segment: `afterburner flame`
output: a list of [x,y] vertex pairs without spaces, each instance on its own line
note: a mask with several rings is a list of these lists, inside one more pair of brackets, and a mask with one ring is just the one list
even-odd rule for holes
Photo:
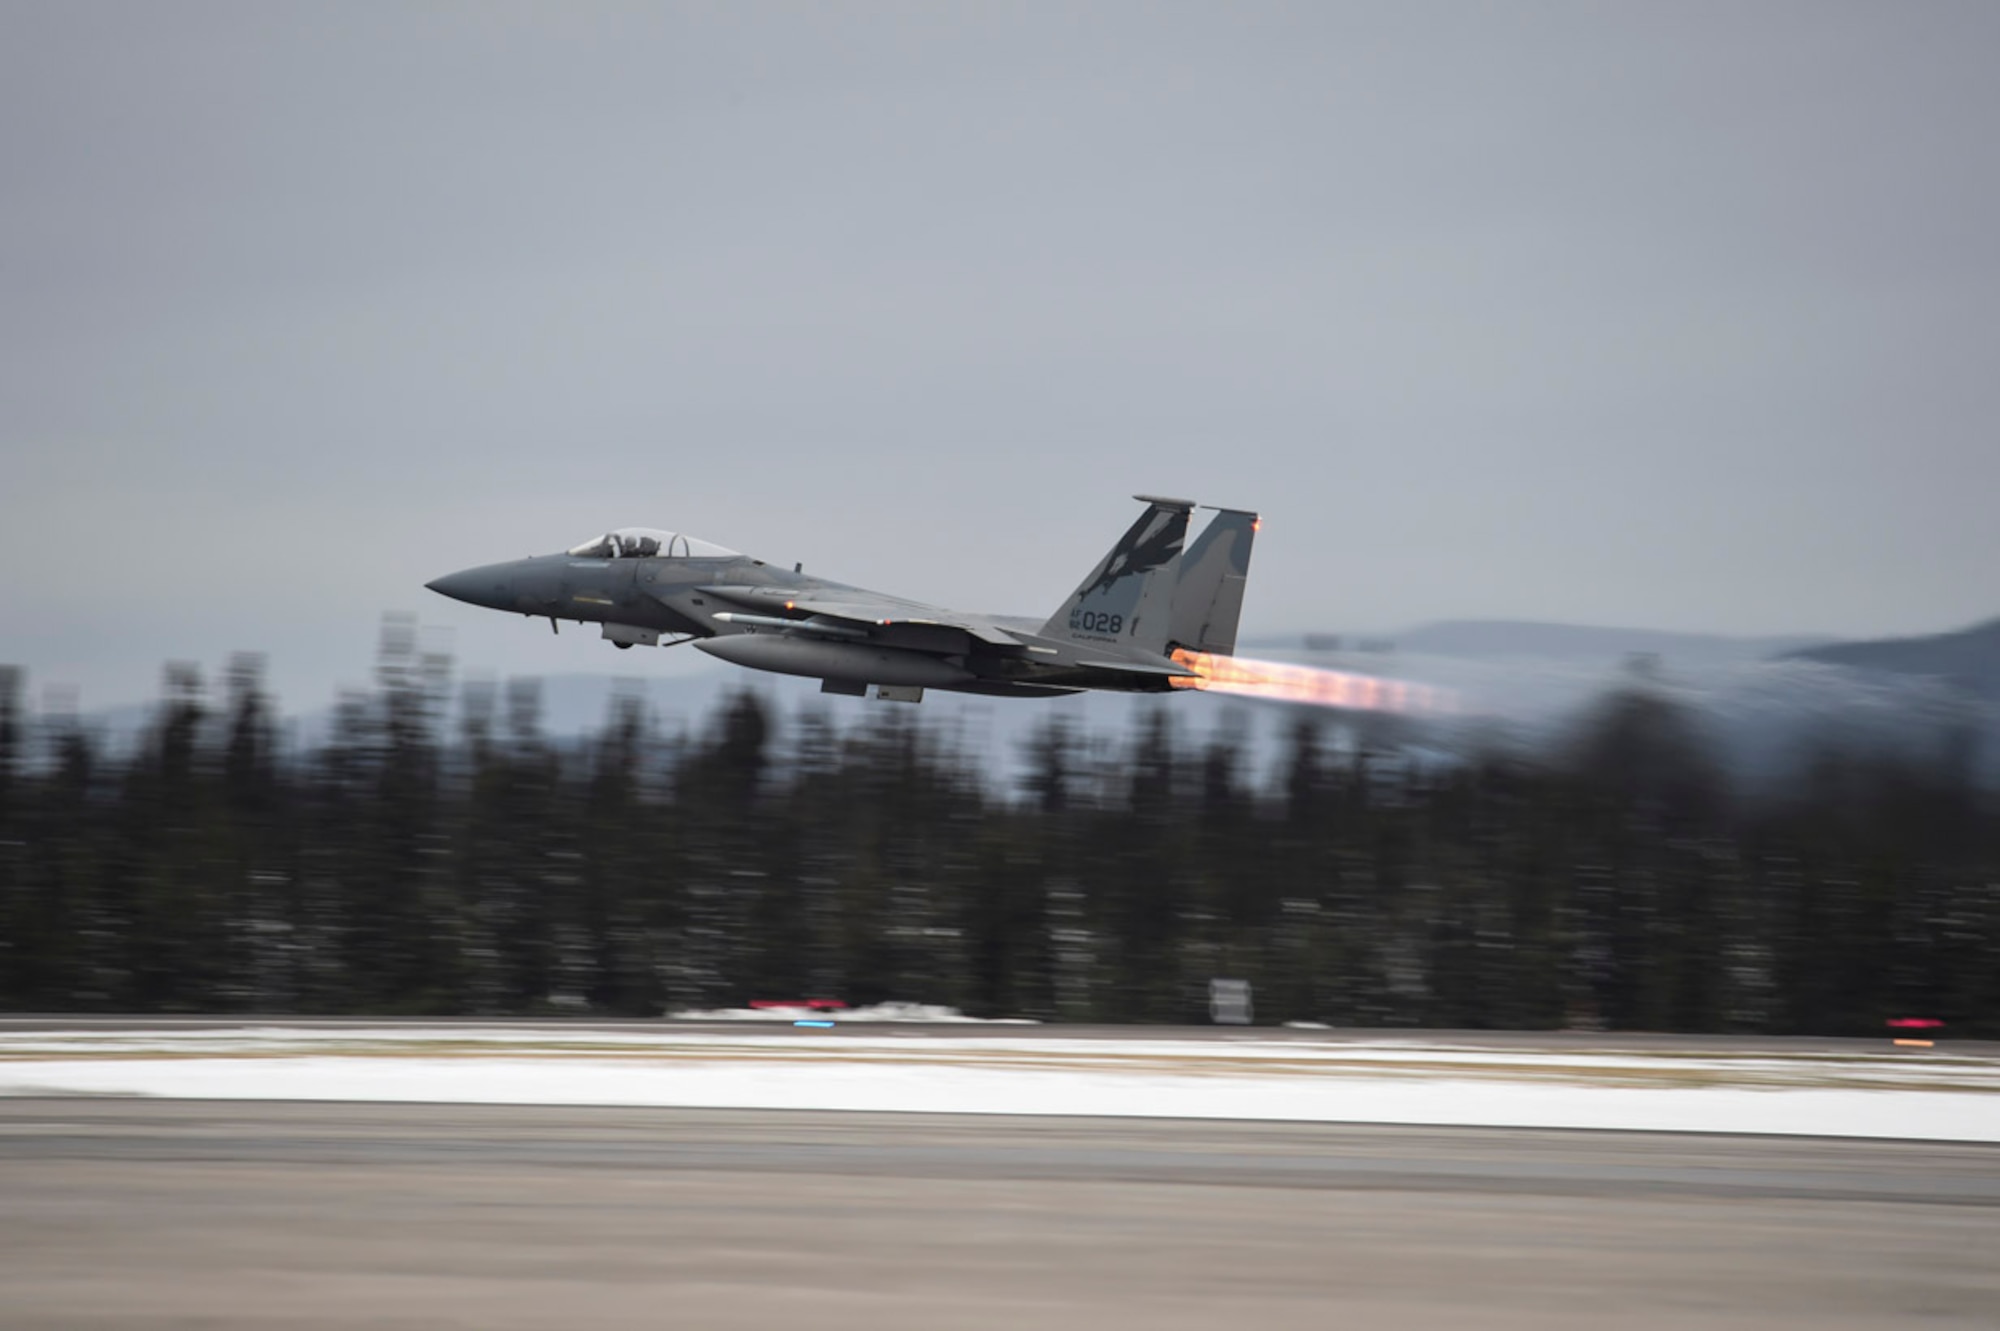
[[1170,681],[1174,687],[1315,706],[1407,714],[1442,713],[1454,710],[1450,692],[1424,685],[1302,665],[1226,656],[1176,649],[1171,659],[1197,673],[1195,678],[1176,677]]

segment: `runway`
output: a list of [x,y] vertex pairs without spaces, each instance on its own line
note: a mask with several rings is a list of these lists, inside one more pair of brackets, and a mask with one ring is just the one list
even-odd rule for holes
[[769,1328],[1654,1327],[1994,1326],[2000,1296],[2000,1147],[1894,1141],[1309,1124],[501,1106],[20,1099],[0,1101],[0,1323],[10,1328],[670,1327]]

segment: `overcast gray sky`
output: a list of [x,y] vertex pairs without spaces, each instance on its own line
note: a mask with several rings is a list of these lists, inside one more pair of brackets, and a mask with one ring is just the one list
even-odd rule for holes
[[492,671],[632,668],[595,642],[442,601],[420,585],[445,570],[562,547],[613,524],[663,525],[860,584],[983,610],[1051,610],[1130,519],[1135,489],[1263,510],[1245,630],[1390,629],[1436,617],[1513,617],[1721,631],[1875,633],[1940,629],[2000,613],[1995,309],[2000,307],[2000,8],[1990,4],[396,4],[26,3],[0,2],[0,658],[82,686],[86,707],[151,694],[160,660],[263,648],[294,706],[365,676],[380,612],[405,608],[451,628],[463,664]]

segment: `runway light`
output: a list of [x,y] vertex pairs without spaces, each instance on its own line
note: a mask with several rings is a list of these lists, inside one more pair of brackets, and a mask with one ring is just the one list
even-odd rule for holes
[[[1893,1032],[1941,1032],[1945,1023],[1940,1019],[1929,1017],[1900,1017],[1888,1019],[1885,1024]],[[1892,1044],[1897,1047],[1922,1048],[1933,1048],[1935,1043],[1933,1039],[1911,1035],[1905,1036],[1899,1035],[1892,1038]]]
[[792,1023],[795,1027],[818,1028],[835,1028],[836,1022],[829,1020],[796,1020]]
[[1176,677],[1169,680],[1173,687],[1315,706],[1406,714],[1447,713],[1456,709],[1450,691],[1419,684],[1309,666],[1211,654],[1178,649],[1171,655],[1174,661],[1196,672],[1195,677]]

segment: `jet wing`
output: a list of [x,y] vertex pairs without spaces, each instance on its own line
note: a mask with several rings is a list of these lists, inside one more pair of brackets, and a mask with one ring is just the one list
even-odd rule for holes
[[714,585],[701,588],[703,592],[762,614],[809,615],[798,622],[801,629],[811,633],[815,621],[830,621],[843,629],[864,629],[874,637],[892,636],[900,625],[955,630],[995,647],[1022,649],[1021,640],[983,616],[964,614],[855,588],[816,592],[767,587]]

